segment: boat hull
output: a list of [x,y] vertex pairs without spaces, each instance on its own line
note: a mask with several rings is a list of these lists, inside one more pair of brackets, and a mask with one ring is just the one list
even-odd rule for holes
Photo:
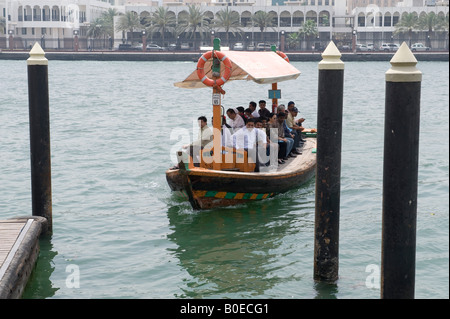
[[303,148],[303,154],[296,158],[292,159],[278,170],[273,172],[246,173],[214,170],[200,168],[196,168],[185,170],[175,169],[166,171],[166,177],[167,181],[172,191],[179,191],[186,195],[194,209],[209,209],[214,207],[235,205],[250,201],[265,199],[298,187],[309,180],[314,176],[316,164],[315,154],[313,150],[315,149],[315,139],[308,139]]

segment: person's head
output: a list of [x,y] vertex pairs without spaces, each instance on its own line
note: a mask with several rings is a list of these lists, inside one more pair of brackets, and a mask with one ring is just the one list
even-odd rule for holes
[[293,101],[289,101],[288,104],[288,111],[289,111],[293,108],[295,107],[295,103]]
[[286,114],[285,112],[281,112],[277,114],[277,119],[279,123],[282,123],[286,118]]
[[252,113],[256,108],[256,102],[252,101],[250,102],[249,103],[249,107],[251,111],[252,109]]
[[285,106],[284,104],[280,104],[277,108],[277,113],[281,113],[283,112],[284,114],[285,110]]
[[263,128],[263,122],[261,118],[257,118],[255,122],[255,128]]
[[249,118],[253,117],[252,116],[252,110],[250,108],[246,108],[248,109],[245,109],[244,114]]
[[255,126],[255,124],[256,120],[254,119],[249,119],[246,124],[247,129],[252,130]]
[[207,120],[205,116],[200,116],[198,119],[199,126],[202,128],[207,125]]
[[233,110],[235,109],[229,108],[226,113],[228,117],[232,120],[234,120],[236,116],[236,112]]
[[295,106],[289,110],[292,116],[293,117],[295,118],[296,117],[298,113],[298,110]]
[[263,126],[266,124],[268,119],[266,119],[268,118],[264,116],[260,116],[258,119],[260,120]]
[[265,109],[266,105],[266,101],[264,100],[260,100],[259,102],[259,106],[261,109]]
[[270,124],[271,122],[272,124],[276,122],[277,118],[277,114],[275,113],[270,113],[268,120]]
[[236,109],[238,110],[239,114],[243,115],[244,113],[244,107],[240,106],[239,105]]

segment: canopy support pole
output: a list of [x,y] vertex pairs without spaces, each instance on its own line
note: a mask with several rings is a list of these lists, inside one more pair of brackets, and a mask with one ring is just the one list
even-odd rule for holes
[[[213,96],[212,100],[213,104],[213,144],[214,148],[213,159],[213,170],[220,170],[221,168],[222,157],[221,146],[221,129],[222,125],[221,102],[221,93],[219,89],[213,86]],[[218,79],[220,76],[220,60],[213,56],[213,64],[212,68],[213,74],[213,79]],[[220,51],[220,39],[216,37],[213,41],[213,51]]]

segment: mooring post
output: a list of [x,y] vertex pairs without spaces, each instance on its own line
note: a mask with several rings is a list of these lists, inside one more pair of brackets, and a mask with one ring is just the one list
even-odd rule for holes
[[416,240],[417,197],[420,111],[420,101],[422,74],[416,67],[417,61],[404,41],[390,62],[392,66],[386,73],[384,148],[383,182],[382,221],[381,289],[381,299],[414,299]]
[[341,154],[342,121],[343,105],[344,63],[340,60],[341,54],[333,42],[329,43],[322,55],[323,60],[318,64],[319,74],[317,128],[317,155],[315,206],[315,232],[314,255],[314,280],[332,282],[338,279],[339,253],[339,230],[340,196]]
[[30,56],[27,60],[28,78],[29,110],[30,142],[31,176],[32,204],[32,215],[45,217],[48,222],[48,232],[52,233],[52,203],[51,180],[50,130],[49,117],[48,69],[48,61],[45,57],[45,53],[42,49],[40,45],[36,42],[30,52]]

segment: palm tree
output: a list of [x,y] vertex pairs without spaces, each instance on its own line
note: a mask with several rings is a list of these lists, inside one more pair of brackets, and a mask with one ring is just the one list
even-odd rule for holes
[[209,19],[199,6],[195,5],[188,5],[188,16],[186,20],[182,20],[179,24],[179,28],[176,32],[185,33],[193,39],[194,43],[194,50],[197,46],[196,41],[196,35],[197,31],[199,32],[201,37],[203,38],[204,34],[209,31]]
[[159,7],[156,11],[152,13],[150,20],[151,24],[148,28],[148,31],[153,35],[154,32],[160,32],[162,41],[162,46],[164,46],[165,38],[165,31],[173,32],[175,31],[176,21],[175,17],[173,13],[169,13],[169,9],[164,7]]
[[264,30],[267,28],[271,28],[275,31],[275,25],[273,21],[273,14],[266,12],[262,11],[258,11],[252,16],[252,20],[254,24],[254,26],[259,27],[259,28],[261,32],[261,41],[264,42]]
[[318,30],[316,22],[313,20],[306,20],[302,27],[300,28],[299,32],[304,38],[306,42],[306,39],[311,40],[309,39],[315,38],[318,34]]
[[421,16],[420,17],[418,21],[418,29],[427,31],[427,43],[426,45],[431,48],[431,36],[434,30],[439,28],[439,17],[433,12],[428,13],[428,14]]
[[114,37],[114,17],[119,15],[122,13],[120,13],[115,9],[110,8],[105,12],[103,12],[100,18],[101,18],[101,25],[103,25],[105,30],[106,31],[108,36],[112,38]]
[[239,19],[239,14],[235,11],[229,11],[228,6],[224,9],[217,12],[216,17],[213,21],[214,26],[220,28],[224,28],[226,35],[226,42],[228,46],[230,46],[229,35],[229,31],[235,36],[237,32],[241,36],[243,33]]
[[287,37],[287,44],[289,49],[296,49],[298,45],[299,43],[300,45],[300,34],[299,32],[295,32],[293,33],[289,33]]
[[446,32],[446,46],[448,49],[448,45],[449,29],[449,18],[448,14],[445,16],[439,16],[438,19],[438,23],[436,29],[437,30]]
[[[136,29],[141,28],[141,24],[138,15],[134,12],[128,11],[130,12],[126,12],[126,14],[122,15],[116,27],[117,32],[118,31],[123,31],[121,32],[129,31],[131,34],[131,43],[133,43],[133,33],[134,29]],[[127,41],[128,43],[128,38]]]
[[92,49],[94,49],[94,45],[95,39],[99,39],[103,36],[106,36],[108,33],[108,27],[102,24],[104,22],[102,18],[98,18],[92,22],[90,24],[86,34],[88,38],[89,37],[93,39],[92,44]]
[[4,33],[4,29],[6,28],[6,19],[4,17],[0,17],[0,33]]
[[407,32],[408,34],[409,42],[409,46],[411,46],[411,42],[413,30],[418,27],[418,18],[416,14],[414,13],[407,13],[402,16],[402,17],[399,22],[395,25],[395,29],[394,33],[403,33]]

